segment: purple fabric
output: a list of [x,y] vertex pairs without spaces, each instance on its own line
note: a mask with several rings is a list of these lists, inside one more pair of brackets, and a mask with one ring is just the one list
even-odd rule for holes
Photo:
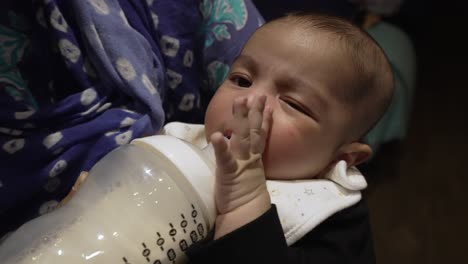
[[[0,170],[0,235],[30,219],[53,210],[61,199],[69,192],[80,172],[89,170],[99,159],[113,149],[136,138],[156,133],[166,121],[202,122],[205,102],[225,76],[226,70],[237,55],[248,38],[263,21],[250,1],[208,0],[200,1],[184,0],[38,0],[22,11],[29,25],[28,40],[13,45],[27,45],[28,49],[11,67],[20,74],[0,78]],[[21,17],[20,10],[2,9],[0,13],[5,15],[13,13]],[[236,20],[236,14],[231,14],[232,10],[237,10],[243,19],[241,25]],[[0,56],[11,54],[4,50],[0,41]],[[0,37],[11,32],[0,27]]]

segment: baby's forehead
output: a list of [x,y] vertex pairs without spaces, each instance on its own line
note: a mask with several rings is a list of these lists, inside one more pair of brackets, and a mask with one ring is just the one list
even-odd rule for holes
[[301,34],[304,38],[323,41],[328,41],[333,40],[340,36],[330,28],[318,26],[311,23],[311,24],[304,23],[293,19],[284,18],[272,21],[264,25],[257,30],[254,34],[258,32],[265,32],[265,34],[277,35],[279,31],[285,31],[291,33]]
[[346,40],[333,32],[318,28],[305,26],[300,23],[292,21],[279,21],[271,22],[258,29],[252,36],[248,43],[251,41],[258,41],[258,39],[269,40],[268,46],[264,46],[263,48],[268,50],[275,46],[289,46],[287,47],[293,50],[295,46],[306,47],[303,49],[295,50],[304,53],[304,59],[307,59],[306,53],[315,53],[317,52],[323,56],[334,56],[339,55],[342,62],[348,61],[351,59],[349,49],[343,48],[348,44]]

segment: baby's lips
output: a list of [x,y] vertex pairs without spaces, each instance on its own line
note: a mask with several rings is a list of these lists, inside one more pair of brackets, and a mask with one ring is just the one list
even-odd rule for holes
[[230,139],[232,135],[233,130],[231,129],[226,129],[223,134],[224,137],[228,139]]

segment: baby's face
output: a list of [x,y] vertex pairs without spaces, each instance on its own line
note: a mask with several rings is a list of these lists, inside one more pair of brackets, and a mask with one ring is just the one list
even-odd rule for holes
[[266,105],[273,109],[271,130],[268,136],[266,149],[263,158],[267,178],[288,180],[317,177],[328,165],[336,159],[341,145],[345,143],[346,127],[351,117],[349,111],[329,94],[328,90],[345,84],[352,79],[351,71],[345,61],[324,33],[318,33],[311,36],[303,30],[290,25],[277,23],[268,25],[257,31],[248,42],[240,55],[233,64],[228,77],[217,91],[208,107],[205,120],[207,137],[217,131],[227,134],[232,130],[232,105],[235,98],[243,96],[249,97],[254,94],[267,95]]

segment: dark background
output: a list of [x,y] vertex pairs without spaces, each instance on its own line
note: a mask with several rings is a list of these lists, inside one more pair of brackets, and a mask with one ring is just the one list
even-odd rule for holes
[[[376,249],[379,263],[468,263],[468,190],[468,156],[466,150],[468,146],[468,65],[467,16],[466,9],[458,2],[441,2],[431,6],[423,1],[407,1],[409,5],[396,17],[391,20],[407,32],[412,39],[416,51],[418,72],[413,110],[407,139],[398,146],[391,146],[381,153],[376,161],[375,170],[369,174],[375,178],[367,195],[372,218]],[[389,169],[386,161],[393,161],[393,169]]]
[[[403,141],[390,143],[383,147],[365,170],[370,186],[364,194],[369,204],[376,252],[378,263],[426,263],[468,263],[468,122],[468,13],[460,1],[438,1],[406,0],[398,14],[385,19],[401,28],[408,33],[413,42],[417,58],[417,82],[407,138]],[[287,11],[310,9],[332,10],[334,4],[346,1],[297,1],[258,0],[254,1],[262,14],[268,19]],[[343,15],[350,15],[349,7],[343,4],[339,11]]]

